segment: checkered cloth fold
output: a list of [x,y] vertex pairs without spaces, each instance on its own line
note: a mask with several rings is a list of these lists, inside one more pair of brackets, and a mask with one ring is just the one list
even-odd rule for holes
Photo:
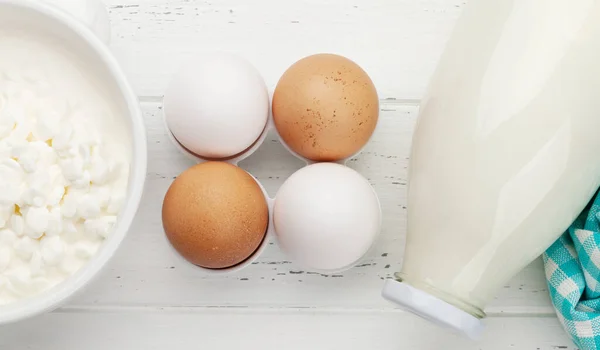
[[600,194],[595,197],[563,236],[557,241],[544,253],[543,258],[550,295],[558,317],[564,327],[578,347],[583,350],[600,350],[600,205]]

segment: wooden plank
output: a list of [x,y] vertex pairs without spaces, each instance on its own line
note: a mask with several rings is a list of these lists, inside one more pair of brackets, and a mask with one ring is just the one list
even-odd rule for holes
[[53,350],[76,349],[96,350],[115,349],[139,350],[164,349],[190,350],[203,349],[261,349],[265,350],[346,349],[411,350],[438,349],[485,350],[557,350],[576,350],[555,318],[492,318],[487,321],[487,329],[482,341],[474,342],[450,333],[412,315],[399,312],[364,312],[299,310],[165,309],[151,310],[95,310],[91,312],[80,310],[48,314],[24,323],[0,328],[0,348],[15,350]]
[[421,97],[455,21],[461,10],[465,0],[325,0],[259,0],[250,2],[235,0],[211,1],[197,0],[107,0],[113,27],[112,48],[140,96],[161,96],[173,73],[183,60],[197,53],[221,50],[236,52],[253,62],[263,75],[271,90],[287,67],[300,58],[314,53],[329,52],[345,55],[363,66],[372,77],[382,98],[417,99]]
[[[290,261],[272,241],[262,257],[253,265],[235,275],[208,275],[182,261],[171,249],[163,233],[160,215],[162,199],[174,177],[192,164],[170,144],[165,134],[160,105],[145,103],[144,107],[149,146],[148,184],[135,224],[120,251],[100,279],[75,301],[73,305],[149,305],[172,306],[238,306],[379,309],[394,308],[379,296],[383,281],[399,270],[403,252],[406,215],[406,174],[411,136],[418,107],[393,104],[382,104],[381,123],[374,138],[365,151],[348,164],[369,179],[380,197],[384,214],[383,230],[380,237],[370,253],[356,268],[341,274],[325,276],[308,271]],[[553,313],[549,303],[541,263],[538,261],[527,268],[501,290],[498,297],[487,311],[493,314],[530,312],[549,315]],[[273,197],[284,180],[303,164],[287,152],[272,135],[259,151],[242,165],[258,178]]]
[[[147,190],[136,222],[119,253],[97,281],[65,308],[21,323],[0,327],[0,349],[23,350],[103,349],[258,349],[459,349],[463,350],[530,349],[575,349],[556,320],[548,296],[541,263],[538,259],[503,287],[488,309],[487,332],[482,342],[472,342],[446,332],[387,303],[379,295],[383,280],[399,269],[402,256],[406,218],[406,168],[417,107],[445,43],[466,0],[218,0],[106,0],[113,25],[112,48],[142,100],[154,102],[143,104],[149,139],[149,162]],[[382,235],[364,261],[346,273],[327,276],[311,273],[293,263],[279,251],[274,240],[256,264],[238,274],[223,276],[206,275],[182,261],[171,251],[162,231],[160,213],[162,198],[173,178],[192,164],[171,146],[165,134],[159,102],[173,72],[183,60],[195,54],[215,50],[234,51],[248,58],[262,73],[271,91],[284,70],[300,57],[319,52],[334,52],[350,57],[366,69],[375,81],[382,99],[382,121],[376,136],[364,153],[348,164],[370,179],[381,198],[385,220]],[[262,148],[242,165],[260,179],[272,196],[287,177],[304,165],[285,151],[272,134]]]

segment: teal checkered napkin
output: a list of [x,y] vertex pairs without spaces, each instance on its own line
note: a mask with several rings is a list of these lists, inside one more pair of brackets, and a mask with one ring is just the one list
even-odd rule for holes
[[600,350],[600,195],[597,195],[563,236],[550,247],[543,255],[546,276],[552,301],[559,319],[577,346],[583,350]]

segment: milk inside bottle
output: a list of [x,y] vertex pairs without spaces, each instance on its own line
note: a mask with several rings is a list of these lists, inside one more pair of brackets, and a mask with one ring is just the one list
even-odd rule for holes
[[402,271],[386,283],[383,293],[384,297],[425,318],[475,337],[481,332],[485,306],[511,277],[537,257],[561,235],[584,208],[600,184],[600,0],[473,0],[465,8],[446,47],[422,105],[414,136],[409,173],[407,242]]

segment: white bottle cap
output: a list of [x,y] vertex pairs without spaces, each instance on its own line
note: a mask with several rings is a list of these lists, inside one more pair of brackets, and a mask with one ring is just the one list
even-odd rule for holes
[[107,10],[102,0],[44,0],[47,2],[67,12],[88,26],[104,43],[108,44],[110,40],[110,23]]
[[483,322],[478,318],[444,301],[410,285],[390,279],[386,281],[382,294],[384,298],[399,305],[404,309],[428,320],[440,326],[462,333],[471,339],[476,340],[480,338],[484,328]]

